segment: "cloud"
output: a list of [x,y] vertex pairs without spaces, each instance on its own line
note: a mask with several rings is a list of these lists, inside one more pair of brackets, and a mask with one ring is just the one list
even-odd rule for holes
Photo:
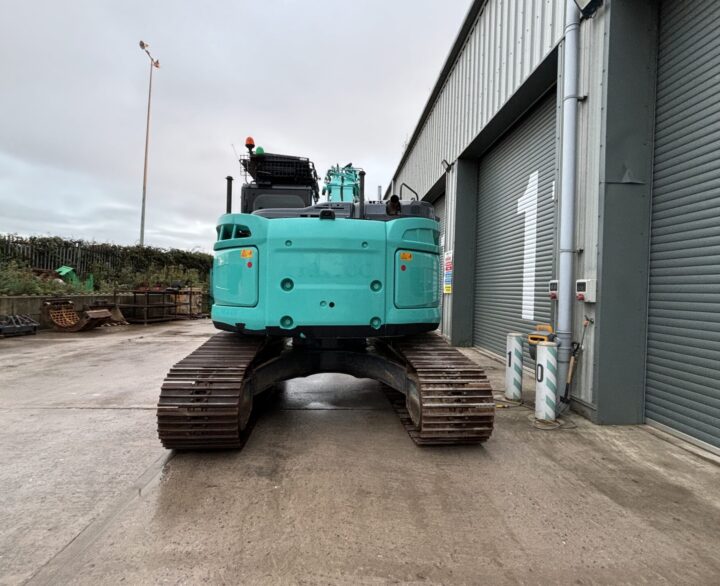
[[354,2],[268,0],[261,2],[222,0],[203,5],[187,0],[96,2],[91,0],[37,1],[6,4],[0,26],[0,215],[0,232],[61,235],[130,244],[138,240],[149,62],[137,45],[141,37],[162,65],[154,74],[149,161],[146,243],[154,245],[211,250],[215,220],[224,207],[224,176],[239,173],[230,144],[240,148],[249,133],[267,150],[311,157],[321,174],[332,164],[351,161],[366,168],[369,196],[388,182],[401,155],[402,143],[412,131],[471,0],[361,0]]

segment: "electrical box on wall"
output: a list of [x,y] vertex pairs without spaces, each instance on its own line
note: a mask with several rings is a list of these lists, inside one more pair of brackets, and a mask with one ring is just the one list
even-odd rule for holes
[[548,283],[548,295],[551,300],[558,300],[558,280],[550,280]]
[[586,303],[596,303],[596,295],[597,283],[596,279],[580,279],[576,281],[576,298],[578,301],[582,301]]

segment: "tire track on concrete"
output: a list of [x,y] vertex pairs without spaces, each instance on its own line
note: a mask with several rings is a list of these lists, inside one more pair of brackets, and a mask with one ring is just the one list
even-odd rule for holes
[[29,578],[23,583],[28,586],[52,585],[68,583],[77,575],[77,571],[83,560],[82,557],[85,552],[132,504],[142,497],[145,492],[156,485],[165,466],[176,454],[173,450],[157,458],[136,480],[131,486],[127,489],[98,517],[93,520],[85,527],[57,553],[44,564]]

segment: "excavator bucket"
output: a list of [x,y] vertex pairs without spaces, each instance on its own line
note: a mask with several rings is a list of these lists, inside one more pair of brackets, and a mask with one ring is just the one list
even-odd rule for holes
[[125,319],[119,307],[116,305],[110,309],[111,315],[111,324],[116,325],[124,325],[128,323]]
[[53,325],[54,329],[58,331],[69,332],[75,332],[89,330],[113,321],[113,315],[110,309],[104,308],[96,308],[85,310],[77,310],[74,306],[73,301],[68,299],[60,299],[56,300],[46,301],[43,305],[43,312],[45,320]]
[[96,301],[91,306],[86,309],[85,313],[96,312],[94,311],[104,310],[110,312],[110,318],[106,323],[109,325],[127,325],[128,323],[117,304],[100,301]]

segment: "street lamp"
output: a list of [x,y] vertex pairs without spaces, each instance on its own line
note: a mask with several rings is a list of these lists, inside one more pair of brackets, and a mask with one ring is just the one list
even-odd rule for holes
[[145,219],[146,197],[147,173],[148,154],[150,119],[151,100],[153,68],[159,68],[159,60],[153,59],[148,49],[148,44],[141,40],[139,43],[140,48],[146,53],[150,60],[150,71],[147,115],[144,163],[142,201],[140,236],[140,246],[144,246],[144,235]]

